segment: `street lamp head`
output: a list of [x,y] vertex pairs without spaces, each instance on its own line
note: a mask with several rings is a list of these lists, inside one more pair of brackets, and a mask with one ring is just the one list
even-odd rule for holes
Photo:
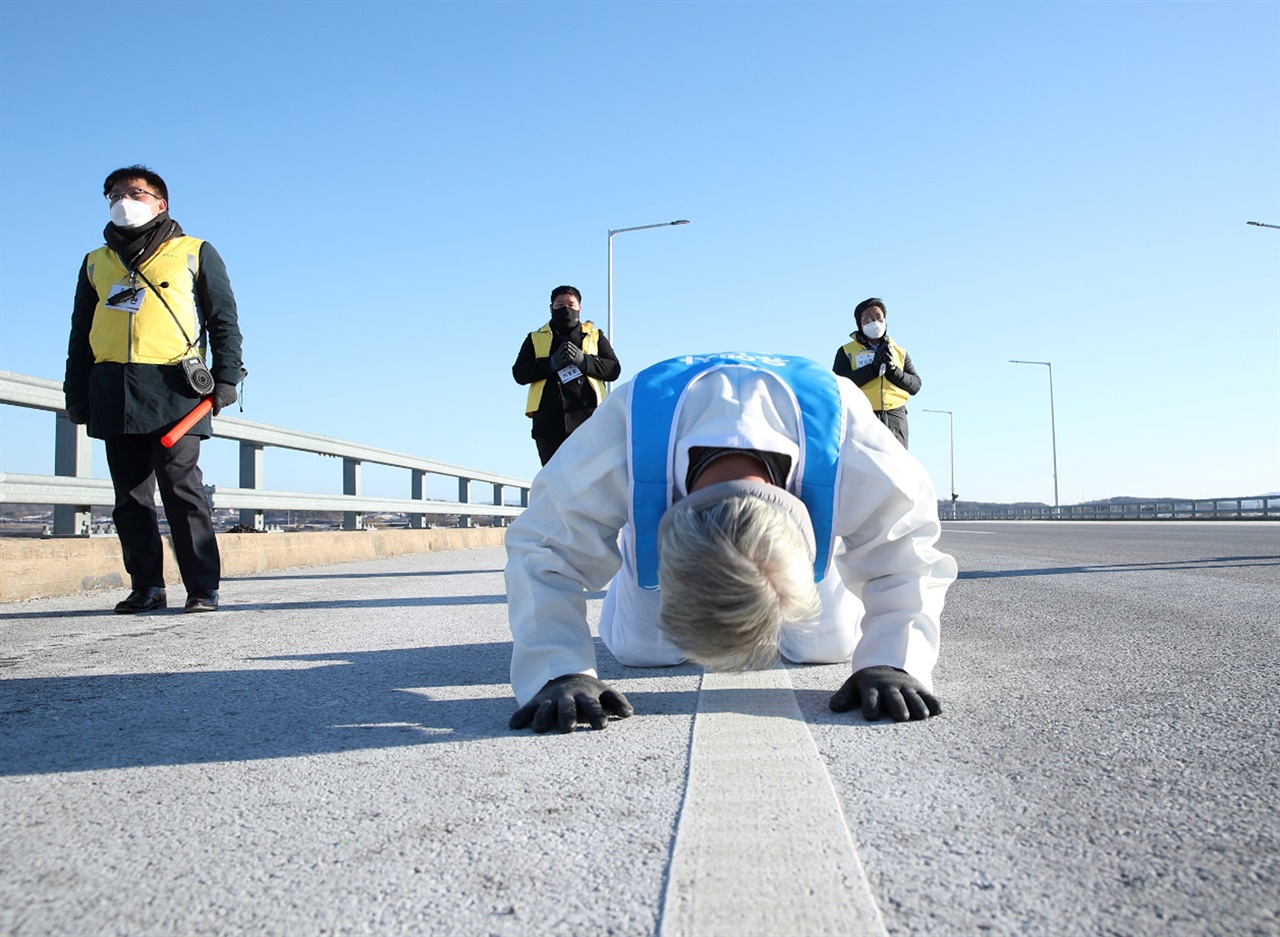
[[610,244],[614,235],[621,233],[643,230],[653,229],[661,227],[690,224],[690,221],[682,219],[669,222],[652,224],[615,229],[609,229],[608,233],[609,235]]

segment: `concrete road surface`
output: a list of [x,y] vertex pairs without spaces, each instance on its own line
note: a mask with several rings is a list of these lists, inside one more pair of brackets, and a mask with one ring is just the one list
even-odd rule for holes
[[700,669],[625,670],[600,647],[600,674],[627,693],[638,715],[599,731],[543,737],[512,731],[501,550],[478,550],[284,571],[225,582],[222,612],[114,616],[108,608],[120,595],[90,594],[0,606],[0,934],[545,934],[1280,935],[1280,649],[1280,525],[1267,522],[947,523],[943,541],[963,571],[948,601],[937,683],[946,713],[923,724],[870,724],[825,706],[846,675],[842,666],[792,667],[747,676],[703,675]]

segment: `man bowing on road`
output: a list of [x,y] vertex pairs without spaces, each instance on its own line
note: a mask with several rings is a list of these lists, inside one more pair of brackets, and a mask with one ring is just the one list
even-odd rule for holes
[[604,729],[610,715],[625,719],[633,710],[622,693],[597,679],[593,641],[586,617],[586,593],[609,585],[598,626],[601,639],[624,666],[663,667],[691,660],[714,670],[746,670],[771,665],[779,655],[799,663],[851,662],[852,674],[829,700],[835,712],[860,705],[865,719],[921,720],[942,711],[930,681],[939,646],[939,620],[946,591],[957,575],[953,558],[935,549],[940,532],[935,493],[925,470],[875,417],[864,394],[813,361],[780,355],[729,353],[677,357],[650,367],[609,397],[534,480],[528,509],[507,530],[506,582],[513,639],[512,684],[519,707],[510,727],[571,732],[579,721]]

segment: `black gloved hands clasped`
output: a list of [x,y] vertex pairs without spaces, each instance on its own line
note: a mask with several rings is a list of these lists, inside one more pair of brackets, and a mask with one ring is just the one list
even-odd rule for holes
[[512,716],[509,723],[510,729],[522,729],[531,725],[535,732],[542,733],[556,727],[563,733],[572,732],[579,722],[589,723],[594,730],[607,728],[609,714],[619,718],[627,718],[633,714],[633,708],[622,693],[594,677],[584,674],[569,674],[548,681],[538,693]]
[[237,388],[234,384],[219,382],[215,384],[214,391],[212,395],[213,401],[212,414],[216,416],[225,407],[236,402],[237,398]]
[[893,359],[892,348],[886,339],[878,346],[873,363],[881,372],[887,378],[893,382],[900,384],[904,377],[904,373],[901,368],[896,365]]
[[860,703],[864,718],[871,722],[879,719],[883,713],[896,721],[922,720],[942,713],[941,702],[921,682],[904,671],[888,666],[874,666],[857,670],[830,699],[829,708],[836,712],[845,712]]
[[560,370],[571,365],[581,365],[586,357],[580,348],[571,342],[565,342],[552,354],[552,363],[555,370]]

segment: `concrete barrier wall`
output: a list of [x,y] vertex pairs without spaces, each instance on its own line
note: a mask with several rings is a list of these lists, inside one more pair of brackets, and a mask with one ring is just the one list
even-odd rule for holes
[[[402,529],[294,533],[218,534],[224,579],[275,569],[332,564],[446,550],[502,546],[506,528],[437,528],[420,530]],[[101,589],[128,590],[130,583],[122,561],[119,540],[115,536],[88,538],[0,538],[0,603]],[[181,590],[181,580],[169,537],[164,538],[167,586]]]

